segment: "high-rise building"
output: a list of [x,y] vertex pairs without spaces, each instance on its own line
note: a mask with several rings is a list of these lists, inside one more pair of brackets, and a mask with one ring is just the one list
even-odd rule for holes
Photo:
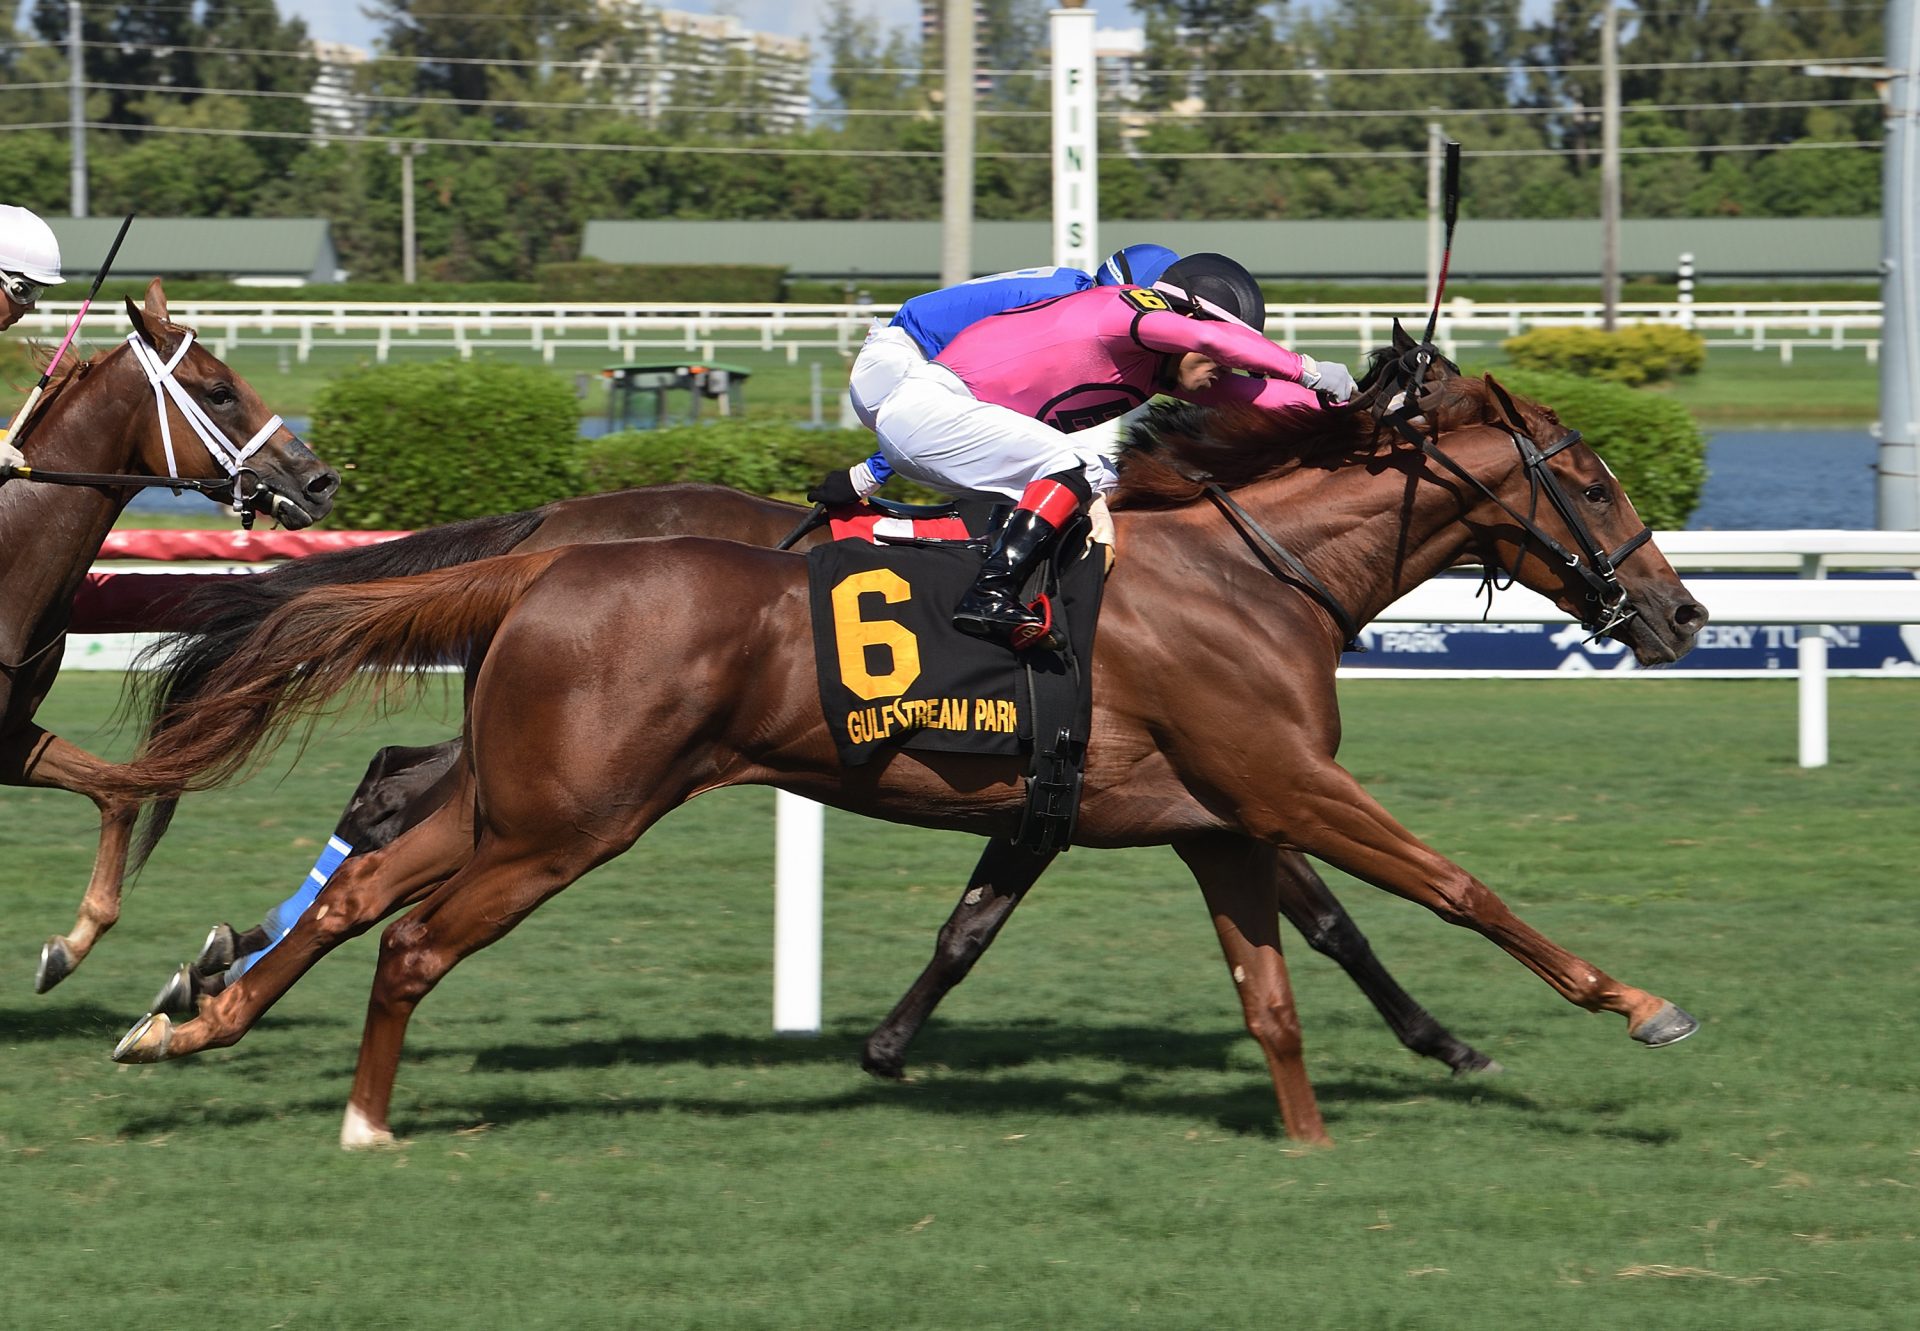
[[703,15],[645,5],[632,0],[598,0],[603,10],[618,17],[636,40],[622,59],[628,69],[617,73],[627,102],[650,120],[674,110],[715,104],[715,86],[726,89],[725,104],[753,108],[753,115],[771,132],[789,132],[806,127],[811,113],[811,49],[808,41],[749,29],[732,15]]
[[312,130],[316,135],[360,133],[368,123],[367,102],[355,88],[358,71],[370,58],[362,48],[340,43],[312,40],[308,45],[317,66],[313,84],[303,100],[310,107]]

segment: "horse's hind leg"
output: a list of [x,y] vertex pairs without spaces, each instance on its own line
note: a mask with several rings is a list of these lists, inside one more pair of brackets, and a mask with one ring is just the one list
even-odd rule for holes
[[176,1027],[165,1013],[150,1014],[128,1032],[114,1052],[115,1061],[144,1063],[179,1057],[207,1048],[233,1045],[320,958],[344,941],[357,936],[405,900],[417,897],[452,874],[472,853],[471,800],[448,801],[440,810],[389,846],[347,862],[289,932],[249,970],[217,995],[201,1001],[198,1016]]
[[1054,854],[1034,855],[1004,838],[991,839],[952,914],[940,930],[932,960],[885,1019],[866,1039],[861,1066],[875,1075],[898,1079],[903,1075],[905,1051],[938,1003],[966,976],[1028,890],[1054,858]]
[[1284,849],[1275,855],[1273,865],[1279,911],[1301,932],[1310,947],[1335,961],[1373,1004],[1401,1043],[1411,1051],[1446,1063],[1457,1074],[1501,1070],[1493,1060],[1457,1038],[1405,992],[1373,954],[1370,943],[1304,856]]
[[139,808],[138,803],[107,798],[98,793],[92,778],[112,765],[31,723],[0,741],[0,784],[68,790],[92,799],[101,814],[100,838],[90,879],[70,933],[49,937],[42,949],[35,980],[35,992],[45,993],[73,972],[98,940],[117,922],[130,838]]
[[1206,898],[1248,1029],[1266,1056],[1284,1126],[1289,1138],[1315,1144],[1330,1144],[1303,1061],[1300,1024],[1281,948],[1276,900],[1276,848],[1244,837],[1218,835],[1176,842],[1174,848],[1194,873]]

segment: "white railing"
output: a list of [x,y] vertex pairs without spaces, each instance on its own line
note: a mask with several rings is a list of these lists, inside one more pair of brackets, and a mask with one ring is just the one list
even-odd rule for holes
[[[317,350],[370,351],[383,362],[398,348],[471,356],[476,348],[527,350],[552,363],[559,351],[597,351],[624,364],[685,354],[713,360],[727,350],[781,351],[792,364],[803,351],[856,352],[873,317],[891,317],[895,305],[763,305],[712,303],[407,303],[275,301],[269,298],[253,301],[179,301],[170,306],[174,319],[196,328],[219,356],[239,348],[275,347],[303,363]],[[1796,348],[1851,349],[1876,362],[1882,333],[1879,301],[1632,303],[1619,306],[1619,320],[1692,327],[1713,347],[1773,352],[1789,363]],[[1273,307],[1265,329],[1284,345],[1357,354],[1388,343],[1393,321],[1423,329],[1428,311],[1412,304],[1306,304]],[[1444,352],[1487,349],[1532,328],[1601,325],[1602,307],[1590,302],[1481,303],[1458,298],[1445,304],[1436,336]],[[20,324],[28,335],[58,338],[79,308],[78,302],[45,301]],[[104,302],[89,312],[88,329],[95,338],[118,338],[122,314]]]

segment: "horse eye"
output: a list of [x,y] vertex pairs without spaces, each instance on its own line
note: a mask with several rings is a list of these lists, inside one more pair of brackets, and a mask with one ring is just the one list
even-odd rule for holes
[[215,384],[208,393],[208,399],[213,405],[222,406],[229,405],[237,400],[237,396],[227,384]]
[[1595,483],[1585,488],[1583,492],[1585,498],[1589,501],[1595,503],[1604,502],[1608,497],[1607,487],[1601,483]]

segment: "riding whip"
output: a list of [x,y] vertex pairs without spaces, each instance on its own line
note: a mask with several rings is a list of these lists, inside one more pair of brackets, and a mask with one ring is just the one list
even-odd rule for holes
[[1425,332],[1421,340],[1422,344],[1430,344],[1434,335],[1449,268],[1452,242],[1458,215],[1461,143],[1450,140],[1445,143],[1444,202],[1444,236],[1443,253],[1436,280],[1433,304]]
[[[30,426],[33,411],[50,381],[52,375],[81,326],[93,301],[110,271],[134,216],[131,212],[123,221],[114,239],[104,262],[97,272],[89,291],[65,336],[20,411],[15,416],[9,434],[10,441],[17,447]],[[30,468],[14,468],[12,474],[23,478],[29,476]]]

